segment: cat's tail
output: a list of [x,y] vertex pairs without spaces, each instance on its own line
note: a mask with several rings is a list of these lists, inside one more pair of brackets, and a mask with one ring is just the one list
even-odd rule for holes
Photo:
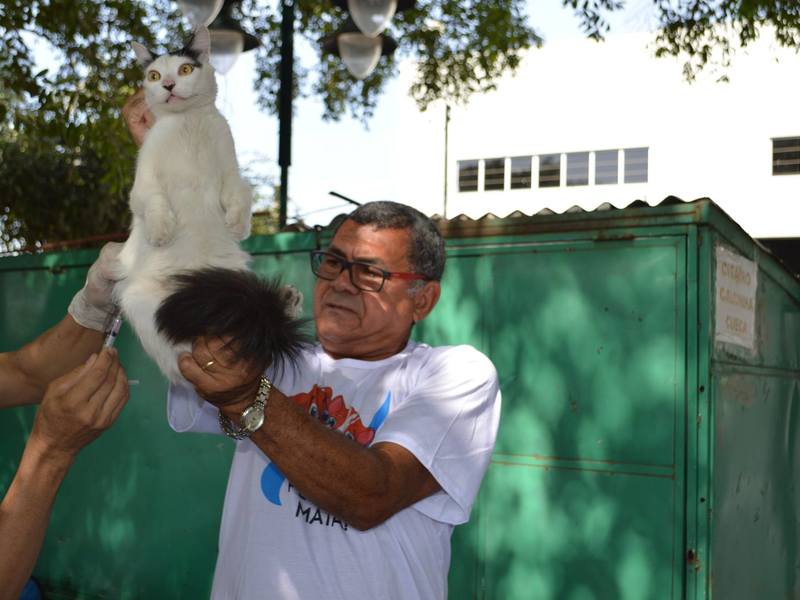
[[229,347],[235,359],[249,361],[263,369],[274,364],[276,368],[281,368],[286,360],[294,361],[302,345],[308,341],[302,330],[305,322],[292,316],[292,298],[277,280],[264,280],[250,271],[219,268],[204,268],[170,276],[169,286],[173,291],[161,304],[156,312],[155,319],[158,330],[174,344],[193,341],[197,337],[219,337],[232,340]]

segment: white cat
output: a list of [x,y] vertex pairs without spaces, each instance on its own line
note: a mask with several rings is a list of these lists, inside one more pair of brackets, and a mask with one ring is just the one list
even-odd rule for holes
[[[146,103],[156,119],[139,152],[130,203],[133,219],[130,235],[120,254],[121,279],[115,289],[115,298],[126,319],[138,335],[144,348],[172,382],[183,382],[176,360],[179,353],[189,350],[190,344],[185,335],[177,344],[159,331],[155,316],[163,301],[176,290],[175,276],[212,267],[224,276],[216,282],[223,287],[225,270],[245,271],[250,258],[238,245],[250,233],[251,189],[240,175],[229,125],[215,107],[216,85],[214,70],[209,63],[209,33],[204,27],[197,30],[189,45],[179,52],[155,57],[141,44],[132,44],[138,60],[145,70],[144,85]],[[185,315],[186,319],[211,319],[206,306],[206,315]],[[204,332],[203,323],[193,323],[195,334]],[[217,300],[224,306],[225,298]]]

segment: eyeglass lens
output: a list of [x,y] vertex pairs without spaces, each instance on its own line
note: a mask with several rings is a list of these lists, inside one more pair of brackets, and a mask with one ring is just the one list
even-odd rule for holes
[[380,291],[383,285],[385,277],[382,270],[365,263],[349,262],[343,258],[332,254],[325,253],[313,254],[313,260],[315,274],[324,279],[333,280],[347,267],[349,271],[351,283],[356,287],[365,291]]

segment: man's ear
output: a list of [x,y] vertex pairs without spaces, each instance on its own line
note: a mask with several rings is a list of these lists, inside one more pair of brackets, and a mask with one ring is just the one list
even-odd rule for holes
[[441,291],[441,286],[439,281],[427,281],[424,286],[416,292],[413,298],[414,306],[413,318],[415,323],[422,321],[434,308],[439,299]]
[[146,47],[141,44],[137,42],[132,42],[132,47],[136,55],[138,64],[143,67],[147,67],[154,59],[152,54]]

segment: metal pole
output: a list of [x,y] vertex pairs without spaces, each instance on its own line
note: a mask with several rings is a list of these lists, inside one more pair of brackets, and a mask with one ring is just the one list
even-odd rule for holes
[[450,105],[446,103],[445,118],[444,152],[444,191],[443,214],[443,218],[447,219],[448,182],[448,140],[450,116]]
[[279,210],[279,228],[283,228],[286,224],[287,218],[288,189],[288,173],[291,162],[291,140],[293,85],[293,41],[295,16],[293,0],[282,0],[281,49],[279,103],[279,152],[278,161],[281,171]]
[[329,191],[329,195],[339,198],[343,200],[356,206],[360,206],[363,204],[361,203],[356,201],[335,191]]

